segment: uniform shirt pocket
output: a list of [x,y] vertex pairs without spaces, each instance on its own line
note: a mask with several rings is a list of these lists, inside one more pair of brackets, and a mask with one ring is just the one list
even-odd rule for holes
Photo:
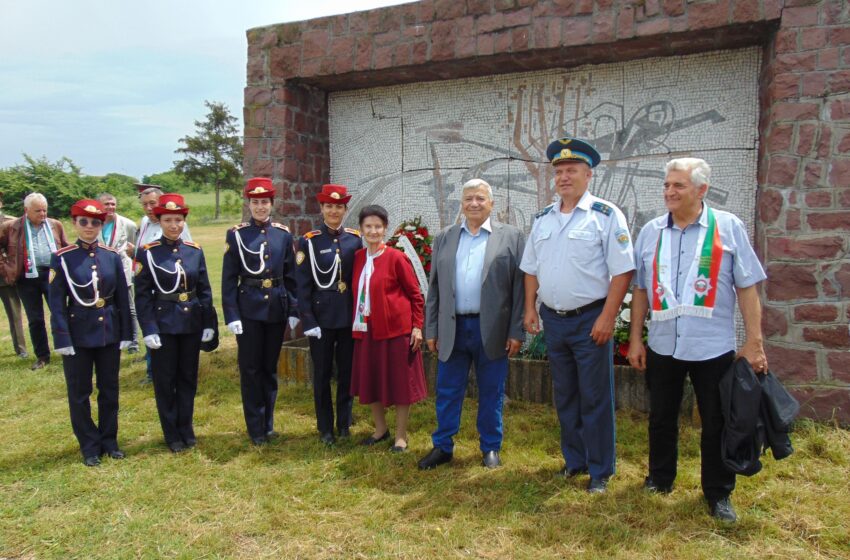
[[592,260],[601,253],[601,238],[598,232],[589,230],[573,230],[568,232],[569,246],[569,254],[575,260],[581,262],[588,262]]

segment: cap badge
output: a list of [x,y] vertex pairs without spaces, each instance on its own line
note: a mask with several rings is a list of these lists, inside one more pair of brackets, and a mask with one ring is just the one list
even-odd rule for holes
[[88,205],[83,209],[87,212],[92,213],[98,213],[98,209],[92,205]]
[[179,208],[177,204],[175,202],[171,201],[170,201],[166,203],[165,208],[171,210],[177,209]]
[[340,199],[341,197],[341,195],[337,192],[332,192],[330,195],[331,198],[336,199]]

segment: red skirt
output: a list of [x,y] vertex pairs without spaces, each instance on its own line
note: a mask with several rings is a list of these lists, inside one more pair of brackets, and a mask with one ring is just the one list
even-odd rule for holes
[[364,338],[355,339],[352,367],[352,374],[350,390],[352,396],[358,396],[361,404],[370,404],[378,401],[384,406],[413,404],[426,398],[427,394],[421,350],[412,353],[409,342],[411,335],[404,335],[389,339],[381,340],[372,339],[371,331],[367,331]]

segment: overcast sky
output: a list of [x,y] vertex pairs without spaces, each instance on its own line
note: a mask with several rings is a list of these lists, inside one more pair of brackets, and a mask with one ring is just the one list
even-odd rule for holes
[[91,176],[114,172],[139,177],[171,169],[180,137],[194,132],[193,122],[205,115],[204,99],[225,102],[242,127],[242,93],[244,87],[248,28],[404,3],[398,0],[147,0],[143,2],[119,0],[0,0],[0,168],[23,162],[23,153],[55,160],[67,156]]

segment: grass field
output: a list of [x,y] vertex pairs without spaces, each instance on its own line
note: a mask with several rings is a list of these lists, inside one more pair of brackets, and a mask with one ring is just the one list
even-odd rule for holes
[[[12,354],[5,318],[0,325],[0,557],[21,558],[630,558],[850,558],[850,433],[833,427],[804,422],[793,436],[797,453],[780,463],[766,458],[764,471],[752,479],[741,478],[733,498],[742,521],[729,528],[708,518],[699,488],[698,430],[683,429],[679,480],[672,496],[650,496],[641,491],[647,456],[645,417],[622,412],[618,417],[618,472],[607,495],[592,497],[584,492],[585,480],[562,481],[552,475],[561,465],[556,417],[551,407],[512,401],[505,410],[504,467],[490,472],[481,466],[475,430],[475,402],[468,402],[453,464],[424,474],[416,470],[416,459],[429,450],[434,420],[433,399],[412,407],[410,453],[390,454],[387,448],[363,449],[354,442],[370,433],[367,407],[355,406],[354,440],[329,449],[318,444],[310,388],[284,385],[277,405],[277,426],[283,437],[264,448],[252,448],[244,432],[233,336],[224,335],[218,352],[203,355],[195,416],[199,445],[192,452],[174,456],[164,446],[150,386],[139,386],[145,365],[128,357],[123,361],[119,442],[129,457],[123,461],[105,460],[101,468],[84,468],[70,426],[60,359],[36,374]],[[193,226],[193,235],[204,246],[217,303],[225,225]]]

